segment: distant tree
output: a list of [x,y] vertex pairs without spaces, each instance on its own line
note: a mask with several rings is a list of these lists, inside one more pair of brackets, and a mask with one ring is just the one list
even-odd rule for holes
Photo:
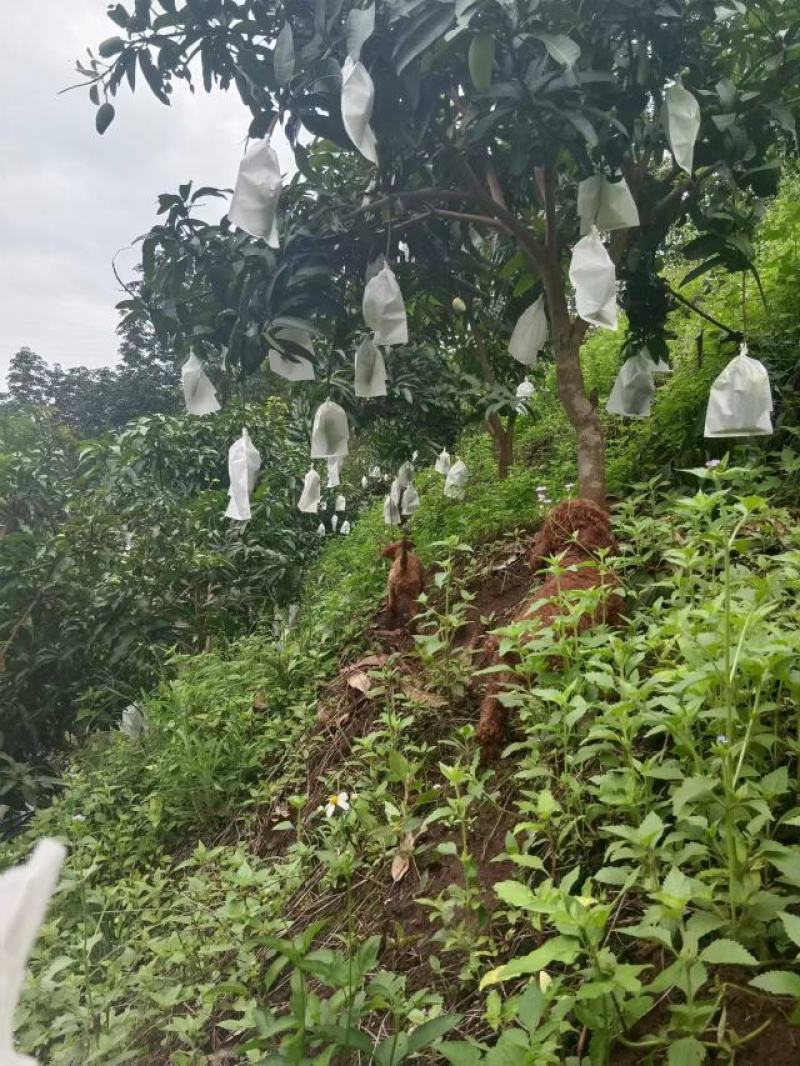
[[29,347],[23,346],[12,358],[8,374],[8,400],[17,407],[32,406],[41,407],[50,403],[50,374],[48,364]]

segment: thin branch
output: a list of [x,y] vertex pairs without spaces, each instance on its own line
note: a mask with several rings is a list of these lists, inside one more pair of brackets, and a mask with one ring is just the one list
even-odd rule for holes
[[462,212],[441,208],[434,208],[430,213],[436,216],[456,219],[469,222],[476,225],[485,225],[494,229],[498,229],[510,235],[513,235],[508,227],[502,221],[486,216]]
[[741,340],[744,335],[741,331],[731,329],[723,323],[710,314],[704,311],[691,301],[679,293],[668,284],[666,286],[669,293],[677,300],[698,315],[714,325],[734,340]]

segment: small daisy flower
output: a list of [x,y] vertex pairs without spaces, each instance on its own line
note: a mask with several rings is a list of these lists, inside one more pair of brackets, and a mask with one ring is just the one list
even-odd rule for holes
[[327,803],[324,808],[326,817],[331,818],[339,811],[346,814],[350,809],[349,795],[346,791],[329,795]]
[[721,734],[716,736],[716,743],[722,745],[727,745],[728,741],[726,736]]
[[714,469],[720,465],[721,461],[718,459],[711,459],[705,462],[706,468],[710,469]]

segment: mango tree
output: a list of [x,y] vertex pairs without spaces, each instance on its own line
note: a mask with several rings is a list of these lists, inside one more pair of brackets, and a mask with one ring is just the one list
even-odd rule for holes
[[[198,75],[207,91],[235,86],[252,116],[250,136],[266,137],[280,120],[294,148],[311,200],[308,232],[332,245],[358,244],[365,259],[380,249],[393,257],[401,244],[448,275],[488,249],[506,259],[510,287],[529,302],[542,293],[547,312],[559,396],[576,435],[580,495],[602,502],[605,496],[604,440],[599,412],[584,385],[580,355],[590,325],[577,314],[566,276],[570,252],[578,239],[577,186],[586,178],[625,180],[638,210],[639,226],[614,230],[608,244],[628,325],[626,353],[646,347],[655,359],[666,355],[666,317],[676,297],[660,275],[666,248],[683,239],[685,255],[698,262],[688,277],[712,270],[752,271],[752,234],[760,197],[775,192],[784,150],[795,148],[794,95],[800,51],[800,25],[790,3],[693,0],[617,0],[571,4],[555,0],[378,0],[366,8],[351,0],[138,0],[133,9],[113,3],[108,14],[122,32],[101,43],[98,55],[82,65],[102,133],[115,117],[113,99],[125,81],[134,89],[137,73],[165,105],[177,80],[192,84]],[[370,124],[378,149],[362,159],[342,122],[342,69],[359,61],[375,89]],[[305,164],[309,138],[323,138],[354,155],[348,184],[333,187],[318,182]]]

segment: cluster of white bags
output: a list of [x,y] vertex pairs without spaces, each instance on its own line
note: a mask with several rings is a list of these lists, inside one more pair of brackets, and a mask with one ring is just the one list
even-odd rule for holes
[[251,517],[250,499],[261,464],[260,454],[252,443],[247,430],[243,428],[241,437],[229,448],[228,465],[230,482],[228,507],[224,516],[239,521],[248,521]]
[[704,435],[709,438],[717,438],[770,435],[773,431],[771,417],[773,406],[768,373],[762,363],[748,355],[746,344],[742,344],[739,354],[729,363],[712,384],[707,409]]
[[35,1060],[16,1054],[13,1048],[14,1015],[25,979],[25,969],[40,927],[43,923],[50,898],[55,890],[66,853],[64,846],[52,839],[43,839],[37,844],[28,862],[0,874],[0,1063],[4,1066],[36,1066]]
[[597,228],[593,227],[590,233],[579,241],[573,249],[569,275],[574,287],[577,313],[584,320],[595,326],[612,330],[617,329],[616,275],[614,265],[601,239]]
[[611,183],[603,174],[597,174],[579,183],[577,205],[581,236],[590,233],[593,227],[607,232],[639,226],[638,210],[625,178]]
[[212,383],[206,374],[202,364],[196,355],[191,354],[188,359],[183,365],[181,372],[183,389],[187,413],[201,416],[218,412],[220,407],[214,387]]
[[265,240],[272,247],[277,248],[279,243],[276,220],[277,208],[282,189],[282,178],[277,154],[266,139],[251,143],[240,165],[235,188],[228,213],[231,223],[251,236]]
[[391,483],[389,493],[384,501],[384,521],[387,525],[394,526],[401,525],[403,517],[409,517],[418,511],[421,501],[417,490],[413,483],[413,469],[411,463],[406,462],[402,464],[396,476]]
[[529,367],[535,365],[539,353],[547,341],[549,329],[544,304],[544,296],[540,295],[536,301],[525,310],[519,318],[514,328],[508,347],[509,352],[515,360]]

